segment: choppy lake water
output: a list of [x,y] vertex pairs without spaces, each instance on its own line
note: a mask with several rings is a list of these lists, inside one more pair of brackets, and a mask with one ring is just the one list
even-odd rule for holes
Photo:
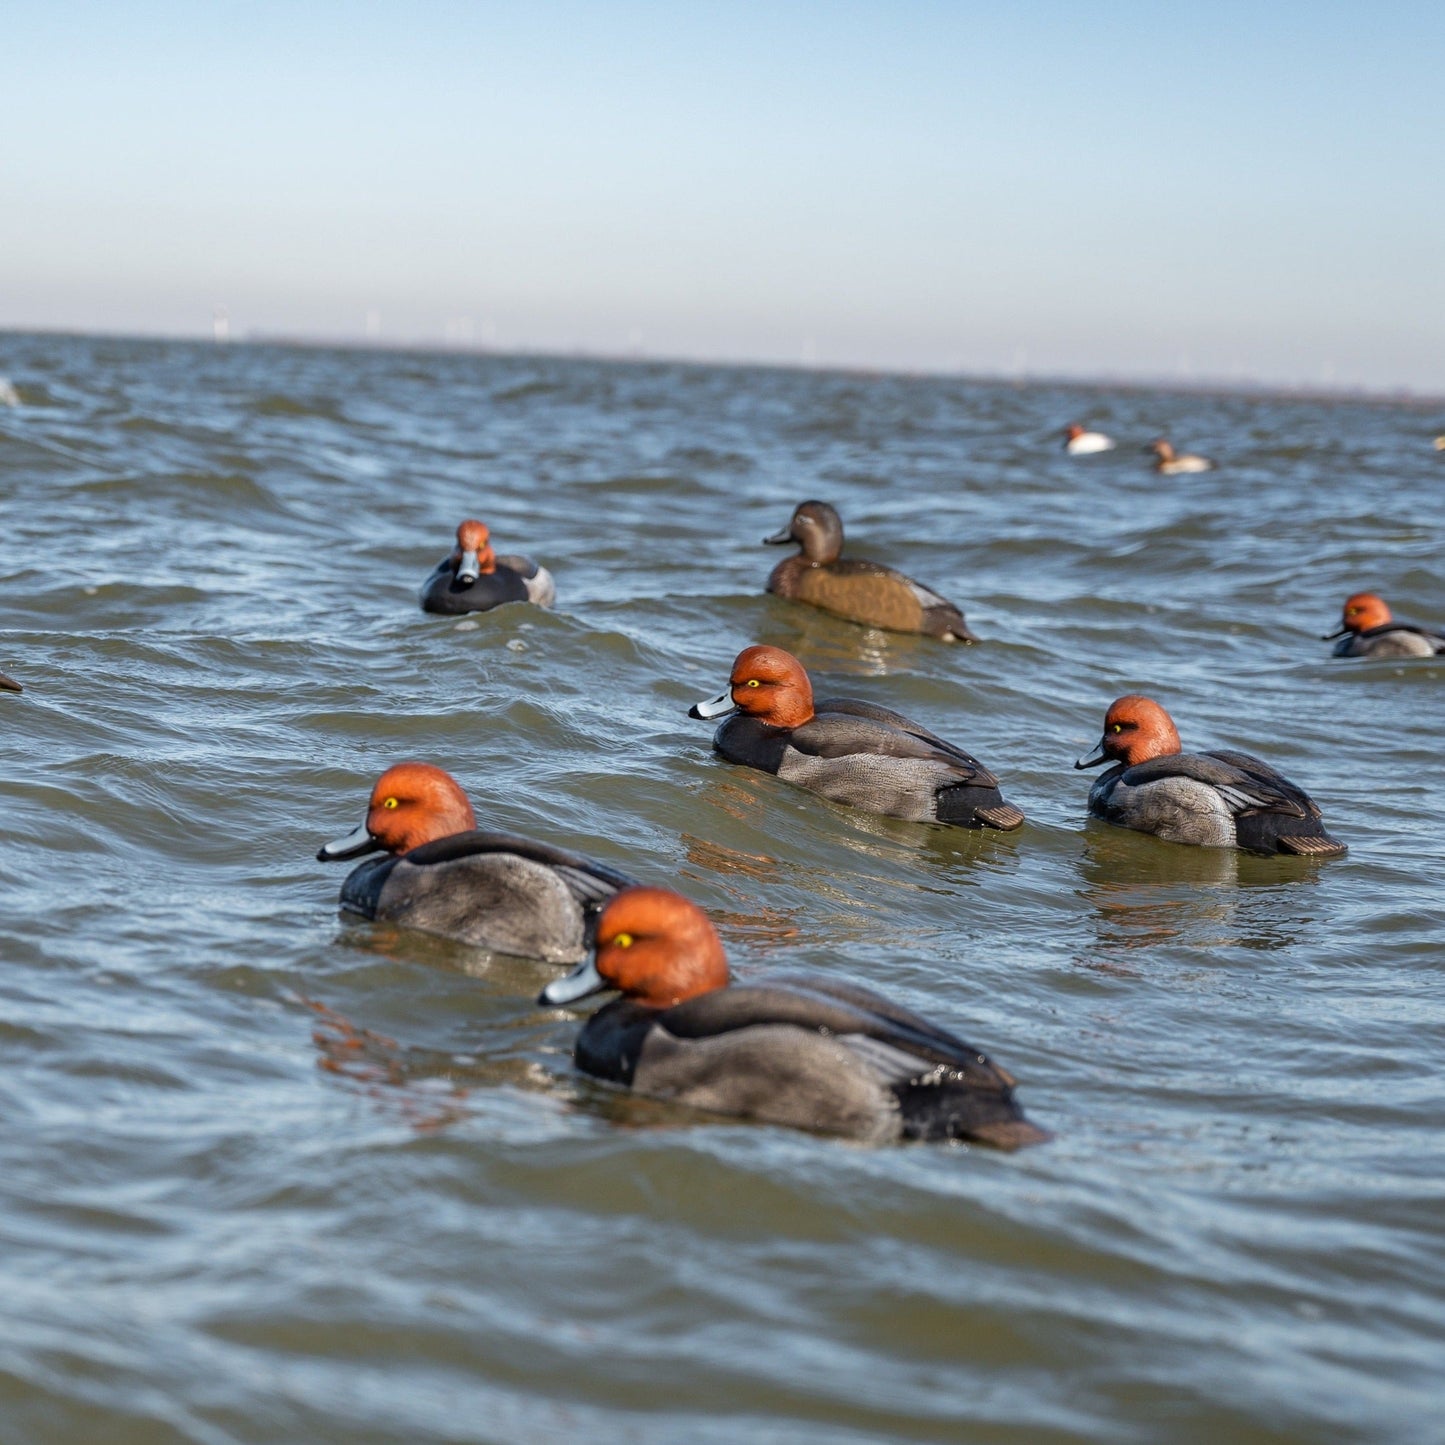
[[[1439,1437],[1445,1334],[1442,665],[1330,661],[1325,642],[1346,593],[1369,586],[1418,619],[1445,624],[1443,415],[1415,407],[644,364],[239,347],[3,335],[0,362],[23,404],[0,408],[0,666],[28,689],[0,699],[0,1241],[0,1439],[10,1442],[897,1441],[1418,1441]],[[374,775],[405,756],[452,770],[489,825],[576,847],[696,898],[718,919],[737,974],[804,965],[852,976],[936,1017],[1004,1062],[1054,1143],[1014,1156],[961,1147],[868,1148],[621,1099],[570,1071],[578,1015],[533,1006],[552,969],[337,918],[342,869],[313,862],[315,847],[358,823]],[[717,760],[686,705],[721,688],[736,650],[762,640],[797,651],[821,687],[897,706],[979,754],[1030,818],[1019,834],[980,836],[859,816]],[[1072,771],[1115,694],[1158,696],[1191,744],[1257,750],[1312,792],[1351,855],[1332,865],[1187,850],[1084,821],[1089,775]],[[898,565],[958,601],[986,644],[969,650],[862,630],[762,595],[778,551],[757,544],[807,496],[837,503],[854,552]],[[555,572],[557,612],[512,607],[462,625],[417,611],[416,588],[466,514]],[[1214,475],[1156,480],[1140,448],[1162,431],[1225,462]],[[1112,455],[1066,459],[1057,432],[1079,418],[1121,437]]]

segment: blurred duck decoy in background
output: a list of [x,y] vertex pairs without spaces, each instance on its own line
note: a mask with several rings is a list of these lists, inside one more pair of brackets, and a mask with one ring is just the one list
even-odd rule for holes
[[451,554],[440,562],[422,586],[420,597],[422,609],[431,613],[456,614],[489,610],[505,602],[524,601],[548,608],[555,600],[555,583],[549,571],[524,556],[495,554],[490,546],[488,526],[474,519],[463,520],[457,530],[457,545]]
[[3,673],[0,673],[0,691],[8,691],[16,693],[22,693],[24,689],[22,685]]
[[366,821],[350,834],[324,845],[316,855],[319,861],[347,860],[378,852],[388,855],[361,864],[343,882],[340,908],[368,919],[388,920],[493,951],[557,963],[572,963],[583,957],[601,903],[635,880],[590,858],[515,835],[477,830],[474,813],[464,792],[447,772],[425,763],[405,761],[384,771],[372,791]]
[[1168,475],[1199,473],[1214,469],[1216,463],[1202,456],[1187,453],[1181,454],[1176,453],[1172,444],[1166,438],[1159,438],[1147,450],[1156,456],[1154,471]]
[[905,1139],[982,1141],[1009,1150],[1051,1137],[1026,1119],[1014,1096],[1014,1078],[956,1035],[858,985],[821,975],[792,974],[756,984],[732,985],[723,946],[703,910],[676,893],[658,888],[630,888],[608,902],[598,923],[595,957],[542,991],[540,1005],[564,1005],[609,988],[622,994],[592,1015],[578,1036],[573,1058],[581,1071],[641,1094],[712,1112],[877,1142]]
[[1445,635],[1414,625],[1395,621],[1387,604],[1374,593],[1359,593],[1349,597],[1343,605],[1340,629],[1324,636],[1322,640],[1338,640],[1333,652],[1334,656],[1398,658],[1411,657],[1429,657],[1445,653]]
[[945,598],[891,568],[867,560],[841,557],[844,535],[838,512],[828,503],[809,500],[797,506],[787,527],[764,539],[766,545],[782,545],[796,541],[802,552],[779,563],[768,579],[767,591],[781,597],[808,604],[851,621],[887,630],[928,635],[941,640],[973,643],[979,640],[966,626],[962,612]]
[[1111,438],[1100,432],[1088,430],[1078,424],[1071,424],[1066,429],[1064,435],[1064,451],[1070,455],[1086,455],[1099,453],[1114,449],[1116,444]]
[[858,700],[835,698],[814,702],[810,679],[797,659],[780,648],[753,645],[737,655],[727,691],[688,710],[691,717],[711,718],[737,712],[718,728],[712,746],[728,761],[761,770],[836,802],[901,819],[1010,830],[1020,827],[1025,815],[1002,797],[996,778],[972,756],[898,713]]
[[1284,853],[1323,857],[1342,856],[1348,849],[1325,831],[1319,809],[1304,792],[1263,761],[1241,752],[1224,750],[1185,755],[1172,718],[1157,702],[1137,694],[1118,698],[1107,711],[1103,736],[1094,752],[1074,763],[1077,769],[1116,764],[1096,780],[1089,793],[1089,812],[1111,823],[1155,835],[1167,841],[1210,847],[1231,847],[1264,854]]

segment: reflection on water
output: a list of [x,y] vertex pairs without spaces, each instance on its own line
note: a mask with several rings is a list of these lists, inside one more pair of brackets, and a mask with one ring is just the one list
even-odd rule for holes
[[1081,882],[1078,893],[1092,908],[1097,948],[1105,952],[1143,949],[1173,943],[1203,949],[1237,947],[1265,950],[1280,949],[1298,941],[1302,924],[1300,891],[1316,885],[1319,867],[1294,858],[1266,859],[1232,850],[1169,843],[1091,819],[1085,830],[1077,868]]
[[358,1025],[318,1000],[296,996],[296,1001],[316,1015],[311,1037],[317,1051],[317,1066],[357,1087],[385,1114],[394,1114],[419,1133],[438,1131],[465,1117],[469,1089],[456,1082],[463,1065],[476,1060],[451,1058],[430,1063],[406,1051],[393,1038]]
[[[764,854],[746,852],[698,837],[690,833],[682,833],[680,840],[684,847],[688,862],[698,869],[714,873],[739,876],[758,881],[775,881],[780,870],[776,859]],[[701,876],[695,872],[691,876]]]
[[[645,364],[0,335],[0,369],[21,391],[0,435],[0,666],[27,686],[2,707],[8,811],[0,896],[0,1234],[4,1239],[0,1437],[16,1440],[445,1445],[462,1437],[883,1445],[885,1441],[1420,1440],[1437,1430],[1445,1243],[1437,1186],[1445,1134],[1429,1088],[1439,1060],[1440,668],[1332,664],[1317,636],[1365,576],[1402,612],[1431,617],[1445,591],[1437,464],[1409,407]],[[335,915],[339,874],[310,860],[399,756],[430,759],[466,783],[488,825],[578,847],[653,883],[677,883],[717,915],[738,977],[786,966],[835,972],[925,1012],[1003,1060],[1055,1142],[1013,1159],[968,1149],[862,1148],[762,1126],[719,1125],[579,1079],[569,1061],[583,1012],[534,1006],[555,968]],[[1029,818],[1008,836],[870,818],[717,759],[686,704],[717,692],[737,651],[763,640],[799,654],[820,690],[889,705],[975,753]],[[1067,768],[1123,691],[1157,693],[1194,744],[1257,750],[1310,788],[1352,853],[1332,865],[1183,848],[1083,820],[1084,780]],[[834,501],[860,554],[894,564],[959,603],[986,638],[975,648],[868,630],[762,593],[777,553],[758,544],[805,495]],[[506,608],[457,630],[419,613],[415,593],[462,517],[477,512],[558,577],[558,611]],[[1061,425],[1082,413],[1143,444],[1168,420],[1227,463],[1204,482],[1161,487],[1137,448],[1078,464],[1056,446]],[[1377,482],[1408,526],[1361,502],[1361,477]]]
[[928,648],[944,653],[964,651],[959,645],[852,624],[809,606],[771,598],[758,628],[757,641],[782,648],[796,656],[810,674],[817,697],[845,694],[827,682],[828,676],[882,677],[909,672]]

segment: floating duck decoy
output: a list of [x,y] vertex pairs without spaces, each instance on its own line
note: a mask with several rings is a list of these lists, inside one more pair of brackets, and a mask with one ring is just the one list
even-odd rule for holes
[[672,891],[637,887],[620,892],[604,908],[597,928],[595,957],[541,991],[540,1005],[564,1005],[609,988],[623,994],[593,1014],[580,1032],[573,1057],[581,1071],[640,1093],[707,1111],[871,1141],[968,1139],[1010,1150],[1051,1137],[1024,1117],[1008,1073],[954,1034],[863,987],[828,976],[792,974],[756,984],[732,985],[723,946],[703,910]]
[[1214,469],[1215,465],[1213,461],[1202,456],[1187,453],[1179,454],[1167,439],[1161,438],[1154,442],[1148,450],[1157,456],[1153,468],[1158,473],[1169,475],[1199,473]]
[[1330,857],[1345,854],[1346,846],[1326,833],[1319,808],[1303,791],[1263,761],[1242,752],[1222,750],[1186,755],[1171,717],[1157,702],[1137,694],[1118,698],[1107,711],[1103,736],[1094,752],[1074,763],[1078,769],[1115,764],[1094,782],[1087,801],[1090,812],[1106,821],[1172,842],[1213,847],[1230,847],[1252,852]]
[[24,689],[22,685],[3,673],[0,673],[0,690],[18,693],[22,693]]
[[962,612],[945,598],[891,568],[864,559],[842,558],[843,527],[837,511],[826,502],[808,501],[797,506],[788,525],[763,541],[770,546],[798,542],[802,552],[777,564],[769,578],[766,590],[780,597],[809,604],[850,621],[887,630],[928,635],[941,640],[971,643],[979,640],[966,626]]
[[489,610],[505,602],[524,601],[549,608],[555,600],[555,582],[549,571],[524,556],[495,554],[490,545],[489,528],[479,520],[467,519],[457,528],[457,544],[452,553],[441,561],[423,584],[420,596],[422,610],[432,613],[456,614]]
[[1396,658],[1411,657],[1429,657],[1445,653],[1445,635],[1415,625],[1395,621],[1387,604],[1374,593],[1358,593],[1348,598],[1343,605],[1341,625],[1337,631],[1323,636],[1322,640],[1338,640],[1332,655]]
[[404,762],[387,769],[373,786],[366,821],[351,833],[321,847],[318,861],[347,860],[378,852],[388,855],[362,863],[344,881],[340,901],[342,909],[369,919],[388,920],[493,951],[558,963],[573,963],[583,956],[600,905],[633,879],[588,857],[515,835],[477,830],[473,810],[462,788],[442,769],[420,762]]
[[996,778],[971,755],[894,711],[855,699],[833,698],[814,703],[810,679],[797,659],[779,647],[752,646],[737,655],[727,689],[715,698],[693,705],[689,716],[709,719],[737,712],[718,728],[712,746],[728,761],[762,770],[831,800],[870,812],[910,820],[1009,830],[1022,825],[1024,813],[1003,799]]
[[1100,432],[1088,430],[1078,424],[1071,424],[1066,429],[1064,435],[1064,451],[1070,455],[1084,455],[1095,454],[1114,449],[1116,444],[1112,438]]

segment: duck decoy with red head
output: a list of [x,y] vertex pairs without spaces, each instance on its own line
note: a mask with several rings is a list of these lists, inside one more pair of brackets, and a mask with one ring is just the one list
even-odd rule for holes
[[975,1140],[1011,1150],[1050,1137],[1022,1114],[1011,1075],[954,1034],[873,992],[829,975],[791,974],[755,984],[732,984],[722,944],[703,910],[673,891],[639,887],[622,890],[604,907],[597,929],[594,958],[542,990],[540,1005],[565,1005],[606,989],[622,994],[590,1017],[575,1043],[574,1061],[583,1072],[642,1094],[717,1113],[879,1142],[903,1139]]

